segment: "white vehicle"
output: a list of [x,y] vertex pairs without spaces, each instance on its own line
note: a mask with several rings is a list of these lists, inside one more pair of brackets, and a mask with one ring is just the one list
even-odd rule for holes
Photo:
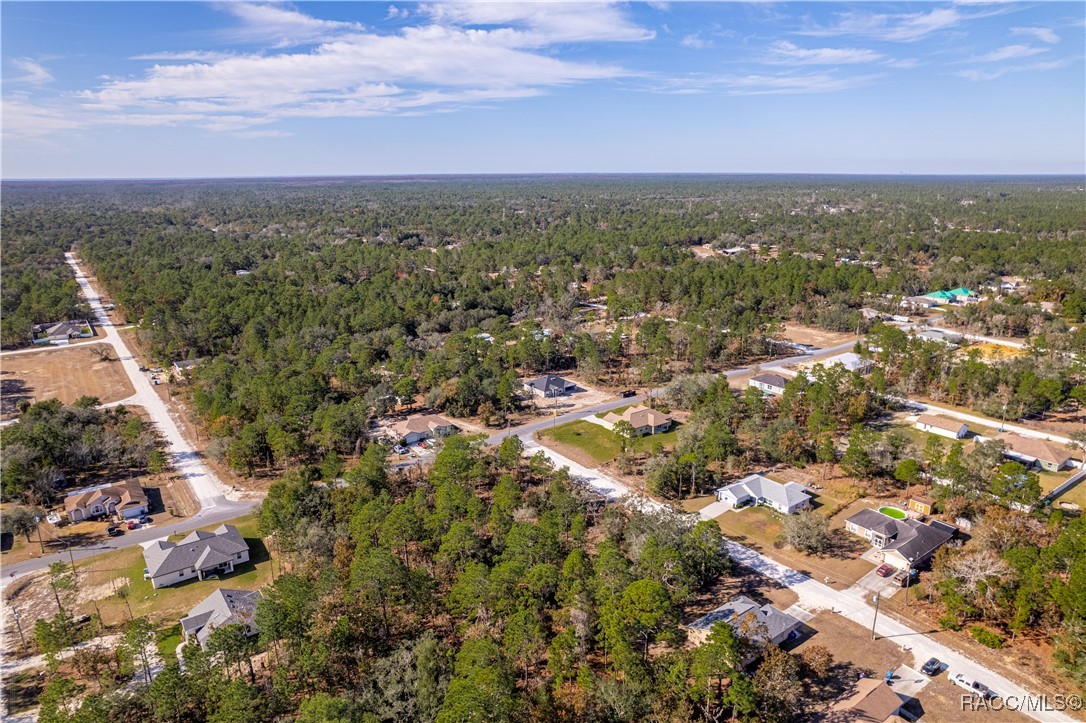
[[989,699],[994,697],[993,693],[984,685],[968,678],[961,673],[957,673],[949,677],[951,682],[961,687],[982,698]]

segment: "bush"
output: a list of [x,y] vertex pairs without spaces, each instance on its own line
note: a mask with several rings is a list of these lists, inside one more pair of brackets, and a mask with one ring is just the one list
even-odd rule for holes
[[951,614],[947,614],[938,619],[938,623],[942,628],[956,631],[961,629],[961,624],[957,617]]
[[972,626],[969,630],[971,636],[979,643],[991,649],[997,649],[1001,648],[1004,642],[1004,638],[1000,635],[985,628],[980,626]]

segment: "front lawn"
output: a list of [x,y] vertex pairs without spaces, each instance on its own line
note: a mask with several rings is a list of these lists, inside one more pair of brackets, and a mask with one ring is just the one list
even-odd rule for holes
[[[540,431],[539,436],[545,439],[551,439],[556,443],[573,447],[587,454],[598,466],[617,458],[622,450],[619,438],[614,432],[594,423],[583,420],[578,420],[554,428]],[[675,445],[677,441],[678,429],[682,426],[674,422],[671,430],[665,433],[636,437],[631,440],[631,449],[636,452],[650,452],[658,443],[666,447]]]

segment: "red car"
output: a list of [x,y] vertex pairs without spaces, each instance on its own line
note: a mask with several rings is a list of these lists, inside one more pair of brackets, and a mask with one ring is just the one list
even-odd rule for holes
[[888,564],[884,564],[876,570],[876,574],[881,577],[887,577],[891,576],[895,571],[896,573],[896,568]]
[[138,527],[138,523],[134,520],[131,520],[127,521],[126,526],[128,530],[133,530],[137,528]]

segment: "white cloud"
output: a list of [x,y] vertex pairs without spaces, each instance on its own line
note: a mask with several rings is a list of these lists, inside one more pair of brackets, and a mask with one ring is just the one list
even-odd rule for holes
[[[245,32],[280,46],[302,44],[302,39],[330,35],[312,49],[268,50],[230,54],[198,51],[152,53],[140,57],[154,62],[137,76],[103,78],[98,86],[47,103],[35,111],[80,126],[103,124],[144,125],[190,125],[216,132],[247,133],[247,137],[271,137],[271,132],[250,130],[284,119],[314,117],[362,117],[379,115],[432,113],[539,95],[551,87],[637,75],[620,67],[604,63],[563,61],[552,48],[562,42],[636,41],[652,37],[652,33],[633,25],[612,5],[556,6],[556,12],[542,12],[536,4],[489,4],[483,7],[448,5],[424,8],[433,21],[383,34],[351,24],[309,18],[292,9],[262,5],[229,8],[230,13],[246,19]],[[60,108],[72,96],[77,104]]]
[[883,57],[880,53],[867,49],[837,48],[821,48],[811,49],[801,48],[788,41],[777,41],[769,46],[770,55],[766,61],[770,63],[795,64],[799,65],[814,64],[844,64],[867,63],[878,61]]
[[256,4],[244,2],[229,2],[218,6],[241,21],[241,26],[227,31],[226,36],[236,42],[258,44],[270,43],[279,48],[318,43],[351,32],[360,32],[365,28],[359,23],[323,20],[305,14],[285,5]]
[[998,62],[1007,60],[1024,58],[1047,52],[1048,48],[1043,48],[1025,45],[1018,44],[1003,47],[972,59],[979,62]]
[[410,14],[410,10],[398,8],[394,5],[389,5],[386,16],[386,19],[400,19],[407,18]]
[[919,40],[935,32],[955,27],[966,19],[956,8],[935,8],[928,12],[893,14],[882,14],[862,12],[847,12],[838,14],[839,23],[832,26],[812,26],[801,31],[800,34],[815,36],[829,36],[854,35],[887,41],[910,42]]
[[657,89],[658,92],[681,95],[722,91],[730,95],[820,94],[841,91],[868,85],[880,78],[882,74],[870,74],[850,76],[831,73],[811,73],[807,74],[781,73],[777,74],[765,74],[697,76],[675,79]]
[[1013,27],[1010,32],[1014,35],[1019,36],[1025,35],[1050,44],[1056,44],[1060,42],[1060,37],[1054,30],[1044,27]]
[[1064,68],[1076,61],[1073,57],[1058,60],[1042,61],[1025,64],[1005,66],[994,70],[970,69],[957,72],[959,76],[972,81],[988,81],[996,79],[1009,73],[1028,72],[1040,72]]
[[24,73],[24,75],[7,78],[7,82],[24,83],[32,85],[43,85],[52,82],[54,79],[51,73],[47,70],[39,63],[28,58],[15,58],[10,62],[16,67]]
[[713,47],[713,41],[702,38],[698,33],[686,36],[680,40],[680,45],[687,48],[698,49],[703,49]]

